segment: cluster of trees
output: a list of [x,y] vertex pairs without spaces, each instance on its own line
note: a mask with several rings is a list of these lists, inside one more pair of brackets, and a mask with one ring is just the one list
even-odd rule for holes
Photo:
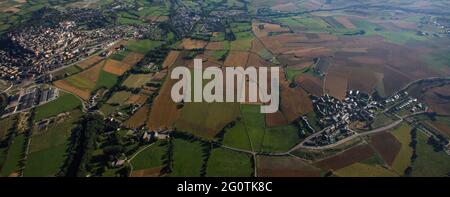
[[58,176],[84,176],[88,175],[93,168],[92,164],[90,161],[92,157],[93,152],[98,146],[97,140],[99,131],[104,131],[106,126],[101,115],[93,113],[88,113],[81,117],[78,126],[73,129],[72,134],[70,139],[71,141],[67,152],[68,156]]
[[445,148],[445,147],[448,143],[447,139],[445,139],[445,137],[439,134],[436,137],[432,136],[429,137],[427,143],[428,144],[432,146],[435,152],[439,152],[444,150]]
[[[412,149],[413,149],[412,154],[410,158],[410,164],[413,164],[417,158],[418,157],[417,154],[417,130],[416,128],[412,128],[410,132],[411,134],[411,141],[409,145]],[[410,165],[405,169],[404,174],[406,176],[411,176],[412,174],[412,170],[413,170],[411,165]]]

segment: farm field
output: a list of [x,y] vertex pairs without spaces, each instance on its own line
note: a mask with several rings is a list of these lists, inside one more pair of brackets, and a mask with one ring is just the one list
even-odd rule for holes
[[0,141],[5,139],[8,134],[10,131],[10,129],[13,129],[17,120],[17,116],[9,116],[0,120]]
[[16,172],[17,173],[19,169],[19,163],[22,157],[23,148],[25,141],[25,136],[22,134],[18,134],[14,139],[12,143],[9,147],[7,153],[6,158],[0,171],[0,175],[3,176],[17,176]]
[[373,135],[371,138],[370,143],[369,143],[388,165],[392,165],[396,157],[399,152],[402,145],[392,134],[387,132],[383,132],[383,133]]
[[409,145],[411,141],[411,127],[404,123],[397,128],[392,131],[392,134],[401,144],[400,150],[392,164],[393,169],[395,169],[398,174],[403,174],[405,169],[410,165],[410,160],[412,153],[412,149]]
[[284,152],[295,146],[300,140],[298,133],[299,132],[297,128],[295,126],[291,125],[290,125],[285,126],[268,128],[265,129],[264,140],[262,146],[262,151],[265,152]]
[[105,103],[109,104],[117,104],[122,105],[131,97],[132,93],[127,91],[121,91],[114,93],[110,99]]
[[147,74],[132,74],[124,81],[122,85],[127,87],[130,88],[140,88],[150,81],[152,78],[153,74],[151,73]]
[[[37,177],[38,176],[43,177],[52,176],[56,176],[66,159],[66,153],[72,131],[82,114],[81,110],[70,111],[68,115],[55,121],[55,123],[51,123],[47,128],[42,130],[35,128],[30,145],[29,155],[26,161],[26,165],[23,176]],[[46,166],[41,164],[46,163]]]
[[252,176],[253,172],[252,162],[253,164],[252,156],[247,154],[241,153],[226,149],[222,148],[216,148],[211,151],[211,155],[209,156],[207,165],[206,174],[207,177],[247,177]]
[[172,171],[169,176],[176,177],[198,177],[200,176],[204,154],[203,151],[204,148],[200,141],[190,141],[183,139],[174,139],[172,143],[173,143],[173,158]]
[[207,139],[211,139],[215,137],[227,124],[237,119],[239,115],[239,105],[235,103],[186,103],[182,109],[181,108],[180,117],[175,121],[175,126],[178,130],[188,132],[193,134],[199,136],[203,137]]
[[297,158],[289,156],[257,156],[257,176],[260,177],[320,177],[324,172],[320,169],[310,165],[303,161]]
[[[78,96],[84,100],[88,100],[89,97],[92,91],[96,89],[97,85],[96,85],[101,73],[108,76],[113,74],[109,74],[103,71],[102,70],[105,62],[103,61],[94,66],[82,72],[65,79],[54,82],[54,85],[59,88],[72,93]],[[104,75],[103,80],[103,84],[106,80]]]
[[250,140],[251,146],[253,151],[261,151],[263,142],[264,142],[265,128],[265,123],[263,114],[259,113],[260,107],[259,105],[241,105],[240,108],[241,108],[242,120],[243,120],[246,127],[246,130]]
[[[447,176],[450,169],[450,156],[443,151],[439,152],[434,151],[432,146],[427,144],[428,138],[423,132],[417,131],[417,158],[412,165],[412,176],[417,177],[438,177]],[[432,168],[429,166],[433,166]]]
[[161,45],[162,43],[161,41],[143,40],[132,40],[131,42],[130,40],[126,46],[127,49],[133,52],[144,54],[148,53],[149,51]]
[[337,155],[318,162],[314,164],[316,166],[322,169],[338,170],[353,164],[367,159],[371,157],[375,154],[371,147],[367,145],[360,145],[345,151]]
[[387,169],[381,166],[374,166],[362,163],[355,163],[351,165],[338,170],[334,172],[333,173],[338,176],[345,177],[397,177],[398,175],[394,172]]
[[246,126],[243,120],[238,120],[232,128],[226,128],[222,143],[226,146],[234,147],[246,150],[252,150],[252,148],[249,139],[250,141],[246,128]]
[[164,165],[165,157],[165,155],[167,151],[167,142],[163,141],[157,141],[152,145],[148,148],[141,152],[132,160],[131,164],[133,167],[133,174],[136,171],[148,169],[159,168]]
[[81,107],[81,103],[80,99],[73,95],[68,93],[62,92],[61,91],[59,97],[55,100],[40,106],[35,109],[35,115],[34,120],[37,122],[46,118],[52,117],[57,115],[61,113],[70,111],[76,108],[80,108]]
[[129,128],[137,129],[144,125],[145,124],[148,117],[149,111],[149,107],[148,105],[144,105],[138,109],[131,117],[124,122],[124,125]]

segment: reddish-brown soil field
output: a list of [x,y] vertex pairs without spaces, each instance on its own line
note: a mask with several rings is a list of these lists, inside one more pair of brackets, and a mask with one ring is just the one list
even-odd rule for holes
[[350,29],[356,29],[355,25],[352,23],[351,22],[348,18],[349,17],[343,16],[339,16],[335,18],[338,22],[342,24],[345,28]]
[[426,121],[427,124],[431,125],[436,128],[440,131],[444,133],[446,136],[450,136],[450,126],[447,124],[441,122],[435,121]]
[[429,106],[431,110],[441,115],[450,115],[450,85],[446,85],[446,86],[432,88],[425,93],[425,103]]
[[166,129],[171,128],[178,117],[180,111],[177,107],[177,104],[172,101],[171,95],[171,91],[172,87],[177,81],[168,79],[164,83],[160,91],[160,94],[156,97],[152,107],[147,125],[151,130],[162,129]]
[[138,63],[138,62],[144,58],[144,55],[139,53],[134,52],[130,52],[122,61],[124,63],[130,66],[133,66]]
[[327,75],[325,81],[325,88],[330,95],[338,99],[342,100],[345,96],[346,92],[348,88],[348,82],[347,78],[348,78],[345,73],[331,73]]
[[163,70],[159,72],[154,75],[151,81],[161,81],[167,76],[168,72],[167,70]]
[[[71,84],[68,80],[64,79],[54,82],[55,86],[64,90],[72,93],[78,96],[84,100],[88,100],[90,96],[90,94],[92,90],[88,89],[79,89],[81,88],[74,86],[77,84]],[[80,73],[75,76],[86,80],[95,84],[98,79],[99,76],[102,68],[104,64],[104,60],[94,66]]]
[[348,81],[348,89],[350,89],[359,90],[369,94],[373,91],[378,81],[376,74],[372,72],[365,68],[355,68],[351,69]]
[[257,156],[257,176],[260,177],[320,177],[322,171],[319,169],[304,162],[299,159],[292,157],[279,157],[261,156]]
[[172,65],[174,64],[178,57],[180,53],[181,52],[177,51],[172,50],[168,55],[163,63],[163,65],[162,65],[164,69],[168,68]]
[[322,160],[314,164],[316,166],[322,169],[326,169],[337,170],[345,167],[357,162],[359,162],[369,158],[375,154],[374,152],[369,145],[359,145],[359,146],[349,149],[340,154],[324,160]]
[[134,94],[132,95],[131,95],[125,103],[128,104],[134,104],[141,105],[145,103],[147,100],[148,98],[149,97],[143,94]]
[[124,122],[124,125],[129,128],[136,129],[144,125],[147,119],[149,111],[149,107],[148,105],[144,105],[135,112],[129,119]]
[[153,168],[140,170],[133,171],[131,175],[133,177],[159,177],[161,174],[161,167],[155,167],[157,168]]
[[93,64],[99,63],[102,59],[103,61],[103,57],[101,57],[97,55],[96,55],[94,56],[93,56],[85,60],[78,63],[77,64],[80,68],[85,69],[90,68],[88,67],[95,65]]
[[382,158],[387,164],[392,165],[401,147],[401,143],[391,134],[387,132],[382,132],[384,133],[376,134],[371,137],[370,144],[374,149]]
[[247,61],[249,57],[249,53],[247,52],[243,52],[231,51],[227,57],[224,63],[225,66],[230,67],[245,67],[247,63]]
[[206,48],[204,47],[208,44],[206,43],[208,42],[200,40],[196,40],[185,38],[182,43],[179,47],[179,48],[189,50],[193,49],[197,49]]
[[266,125],[269,127],[273,127],[287,125],[289,123],[284,116],[282,112],[279,111],[275,113],[270,113],[265,115]]
[[131,66],[127,64],[114,60],[110,59],[108,60],[107,60],[104,67],[103,68],[104,71],[117,75],[121,75],[127,71]]
[[300,87],[292,88],[289,87],[289,83],[283,80],[280,84],[280,93],[281,97],[280,106],[280,110],[284,115],[288,122],[292,122],[300,116],[305,115],[313,110],[312,104],[311,100],[306,92],[302,89]]
[[[252,29],[256,36],[258,37],[262,37],[267,36],[271,33],[289,33],[290,30],[289,29],[285,27],[281,27],[281,26],[277,24],[265,23],[253,23],[252,25]],[[264,26],[264,28],[262,29],[260,29],[260,25]]]
[[103,61],[97,64],[93,67],[89,68],[89,69],[82,72],[78,74],[81,77],[85,78],[94,83],[97,81],[100,74],[101,70],[106,62]]
[[206,48],[208,50],[223,50],[224,48],[224,43],[222,42],[209,42]]
[[320,96],[323,95],[323,82],[320,78],[313,76],[305,74],[306,75],[300,75],[296,77],[296,81],[300,87],[304,89],[307,92],[311,94],[316,96]]
[[64,80],[60,80],[53,83],[53,84],[57,87],[64,90],[72,93],[78,96],[84,100],[86,101],[89,99],[91,91],[90,90],[86,90],[80,89],[71,85],[71,84]]
[[248,57],[248,60],[246,66],[249,67],[249,66],[256,67],[271,67],[272,65],[271,63],[263,59],[259,56],[255,54],[251,53],[250,53]]

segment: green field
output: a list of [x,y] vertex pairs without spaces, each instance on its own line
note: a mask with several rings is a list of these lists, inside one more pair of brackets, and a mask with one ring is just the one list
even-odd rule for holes
[[111,73],[107,72],[103,70],[101,70],[99,77],[95,85],[96,86],[95,89],[107,88],[108,89],[112,87],[116,84],[118,80],[118,76]]
[[203,150],[204,148],[199,141],[189,141],[182,139],[173,139],[173,158],[172,171],[170,176],[175,177],[200,177],[201,169],[203,164],[204,154]]
[[248,150],[252,150],[248,135],[246,129],[245,123],[241,120],[236,122],[235,126],[231,127],[233,128],[226,129],[222,143],[226,146],[243,149]]
[[298,133],[298,131],[296,127],[292,125],[288,125],[286,126],[276,127],[270,128],[266,128],[265,132],[264,139],[262,146],[262,151],[265,152],[285,152],[296,145],[299,141],[300,139]]
[[241,105],[241,119],[231,128],[226,129],[223,140],[223,144],[226,146],[259,152],[283,152],[288,150],[297,144],[300,139],[296,127],[292,125],[268,128],[265,127],[265,119],[264,114],[260,114],[260,105]]
[[124,86],[131,88],[140,88],[152,79],[153,74],[132,74],[121,84]]
[[122,50],[122,51],[115,53],[110,56],[110,58],[118,61],[122,61],[129,53],[129,51],[127,50]]
[[303,74],[309,74],[314,76],[314,70],[312,68],[313,65],[309,66],[311,67],[301,68],[303,69],[293,68],[287,67],[286,71],[286,78],[290,81],[294,81],[297,76]]
[[144,21],[139,18],[140,17],[134,14],[135,13],[130,13],[131,11],[130,12],[126,11],[122,11],[118,13],[118,15],[117,22],[122,25],[140,25],[144,24]]
[[166,156],[167,148],[167,142],[159,141],[158,141],[143,151],[138,154],[132,161],[131,163],[133,166],[133,170],[139,170],[160,167],[164,165],[164,161]]
[[231,30],[234,34],[236,40],[231,42],[230,45],[230,50],[243,51],[249,51],[252,45],[252,41],[254,40],[254,37],[251,31],[252,31],[252,27],[250,23],[232,23],[231,26]]
[[450,58],[448,54],[450,53],[450,50],[445,50],[447,51],[435,51],[429,54],[426,55],[425,54],[423,59],[434,69],[441,71],[444,71],[450,67]]
[[145,54],[157,47],[161,46],[162,44],[162,42],[161,41],[145,40],[136,40],[138,41],[132,40],[134,41],[129,41],[126,47],[128,50],[139,53]]
[[370,22],[366,20],[355,19],[350,21],[358,28],[364,30],[366,35],[377,35],[381,36],[387,41],[393,43],[400,44],[404,44],[409,41],[422,41],[427,40],[427,37],[417,35],[417,32],[413,31],[405,31],[407,30],[399,31],[387,31],[381,26],[377,24]]
[[239,115],[239,105],[235,103],[198,103],[193,102],[189,103],[186,103],[182,109],[179,119],[175,123],[176,128],[182,131],[188,132],[201,137],[209,139],[213,139],[226,125],[235,120],[236,120]]
[[9,116],[0,120],[0,141],[4,139],[12,128],[14,127],[17,120],[15,115],[10,115],[12,116]]
[[68,82],[73,86],[79,89],[83,90],[85,89],[90,90],[94,90],[96,86],[96,84],[91,81],[80,75],[74,75],[64,79],[64,80]]
[[114,106],[106,103],[107,104],[103,104],[100,109],[100,110],[104,115],[108,116],[113,113],[117,110],[118,106]]
[[49,125],[48,129],[40,131],[36,129],[34,130],[29,149],[29,154],[26,162],[26,166],[24,172],[24,176],[38,177],[47,176],[54,176],[57,174],[64,163],[66,156],[66,151],[69,143],[69,139],[73,129],[77,123],[82,114],[80,110],[71,111],[69,116],[64,118],[64,120]]
[[19,161],[21,160],[23,151],[24,149],[25,137],[23,134],[19,134],[21,135],[16,136],[13,141],[11,145],[9,146],[5,162],[4,162],[1,170],[0,171],[0,175],[3,176],[8,176],[15,172],[19,171]]
[[250,50],[252,45],[252,41],[254,40],[254,37],[252,33],[250,32],[236,32],[238,33],[234,33],[236,37],[236,40],[231,42],[230,46],[230,50],[235,51],[246,51]]
[[443,151],[439,152],[435,152],[432,146],[427,144],[428,138],[423,132],[417,131],[417,149],[416,147],[417,154],[417,158],[412,166],[413,171],[412,172],[412,176],[417,177],[438,177],[447,176],[450,171],[450,156]]
[[261,151],[263,140],[264,142],[265,124],[264,114],[260,113],[260,106],[258,105],[241,105],[242,120],[243,120],[246,127],[246,129],[252,145],[253,151]]
[[211,177],[247,177],[252,176],[253,172],[252,161],[252,156],[247,154],[241,153],[226,149],[222,148],[218,148],[212,150],[211,154],[208,160],[206,174],[206,176]]
[[82,71],[83,69],[82,70],[79,66],[75,65],[71,65],[73,66],[70,66],[62,70],[56,72],[55,75],[58,76],[64,77],[66,76],[70,76],[78,73]]
[[131,92],[125,91],[120,91],[115,93],[114,93],[111,98],[106,102],[109,104],[124,104],[132,94]]
[[355,163],[351,165],[338,170],[333,173],[336,175],[342,177],[394,177],[399,176],[394,172],[389,170],[381,166],[377,165],[375,165],[375,166],[362,163]]
[[75,96],[71,94],[60,91],[60,93],[59,97],[55,100],[48,103],[40,106],[36,108],[35,112],[35,116],[34,120],[37,122],[44,119],[55,116],[61,113],[70,111],[81,106],[81,101]]
[[397,140],[401,143],[401,147],[399,152],[396,157],[392,165],[393,168],[398,174],[403,175],[405,170],[410,164],[410,159],[413,151],[410,145],[412,139],[411,138],[411,127],[404,123],[399,126],[399,127],[395,129],[392,133]]
[[377,115],[376,116],[373,123],[371,124],[372,128],[379,128],[390,124],[394,122],[395,121],[391,118],[387,116],[383,113]]

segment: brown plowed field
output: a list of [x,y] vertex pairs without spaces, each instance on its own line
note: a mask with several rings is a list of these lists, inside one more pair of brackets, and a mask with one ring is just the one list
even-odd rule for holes
[[145,124],[146,121],[148,116],[149,110],[149,106],[147,105],[145,105],[140,108],[127,120],[124,123],[128,128],[137,129]]
[[164,61],[163,64],[163,69],[164,69],[168,68],[174,64],[178,57],[180,53],[181,52],[172,50],[168,55]]
[[372,136],[371,139],[370,144],[375,150],[383,159],[387,164],[392,165],[401,147],[401,143],[391,134],[387,132],[382,132],[384,133],[377,134]]
[[265,115],[266,124],[268,127],[272,127],[281,126],[289,124],[289,123],[284,116],[282,112],[279,111],[275,113],[270,113]]
[[340,154],[324,160],[322,160],[314,164],[316,166],[320,168],[325,169],[337,170],[345,167],[357,162],[359,162],[369,158],[375,154],[374,152],[369,145],[360,145],[358,146],[347,150]]
[[260,177],[317,177],[321,176],[321,170],[302,161],[296,158],[292,157],[279,157],[261,156],[257,156],[257,176]]
[[247,63],[247,61],[249,57],[249,53],[247,52],[245,52],[231,51],[227,57],[224,63],[225,66],[230,67],[245,67]]

